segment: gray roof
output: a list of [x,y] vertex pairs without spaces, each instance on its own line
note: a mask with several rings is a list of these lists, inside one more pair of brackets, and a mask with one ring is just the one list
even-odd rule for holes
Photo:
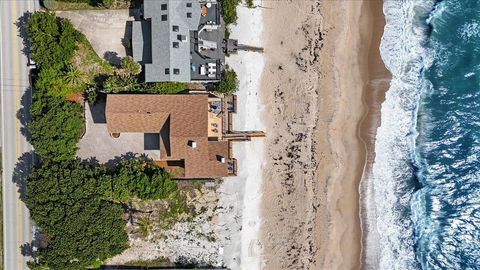
[[151,50],[151,26],[150,22],[144,21],[134,21],[132,25],[132,51],[134,60],[142,64],[147,63],[151,63],[152,59]]
[[[190,31],[198,30],[201,14],[201,8],[198,0],[144,0],[144,18],[150,21],[151,25],[151,63],[145,62],[145,82],[171,81],[187,82],[191,81],[190,40]],[[178,35],[186,36],[186,40],[182,41],[178,39]],[[173,32],[173,26],[178,26],[178,32]],[[173,48],[173,42],[178,42],[178,48]],[[140,30],[134,25],[133,32]],[[162,21],[162,15],[167,16],[165,21]],[[179,69],[179,74],[174,74],[175,69]],[[162,5],[166,5],[166,10],[162,10]],[[191,13],[191,18],[187,18],[187,13]],[[165,74],[165,69],[169,69],[169,74]],[[187,7],[187,3],[191,3],[191,7]],[[140,37],[134,35],[133,40]],[[141,55],[145,55],[143,51]],[[136,55],[139,60],[139,55]]]

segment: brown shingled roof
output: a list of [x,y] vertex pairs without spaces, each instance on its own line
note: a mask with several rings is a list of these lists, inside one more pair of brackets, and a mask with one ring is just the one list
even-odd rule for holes
[[106,114],[107,128],[110,133],[133,132],[159,132],[170,115],[171,128],[172,136],[180,136],[184,137],[193,136],[207,136],[207,121],[208,97],[205,95],[147,95],[125,94],[109,94],[107,98]]
[[[166,95],[110,94],[107,97],[106,113],[107,128],[110,133],[126,133],[131,132],[154,133],[168,131],[168,143],[164,138],[161,144],[161,159],[168,160],[185,160],[185,178],[207,178],[228,176],[228,141],[208,141],[208,95]],[[196,141],[197,148],[191,148],[191,141]],[[226,163],[220,163],[220,156],[225,157]],[[167,145],[170,149],[166,150]]]

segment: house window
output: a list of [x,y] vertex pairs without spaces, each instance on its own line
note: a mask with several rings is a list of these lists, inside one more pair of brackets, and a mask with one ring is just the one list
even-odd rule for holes
[[167,4],[161,4],[161,10],[167,10]]
[[192,3],[186,3],[186,7],[192,7]]
[[171,74],[169,72],[169,68],[167,68],[166,67],[165,72],[166,75]]
[[191,12],[187,12],[186,16],[187,14],[187,18],[192,18],[192,13]]
[[173,32],[178,32],[179,30],[179,26],[177,25],[173,25],[172,28]]
[[180,74],[180,70],[178,69],[174,69],[174,73],[175,75],[179,75]]
[[187,39],[186,35],[177,35],[177,40],[182,41],[182,42],[187,40]]
[[179,48],[179,42],[173,42],[173,48]]
[[167,15],[161,15],[161,20],[163,21],[167,21]]

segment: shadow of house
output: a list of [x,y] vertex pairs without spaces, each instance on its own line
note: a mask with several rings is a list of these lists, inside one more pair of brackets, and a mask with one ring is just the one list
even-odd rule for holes
[[144,133],[144,150],[160,150],[160,134],[158,133]]
[[127,21],[125,27],[125,31],[124,36],[122,39],[122,43],[125,48],[126,54],[126,55],[131,56],[133,56],[132,45],[132,36],[133,22],[131,21]]
[[160,136],[162,143],[163,148],[167,156],[171,156],[170,137],[170,125],[171,117],[169,116],[162,127],[160,131]]
[[104,124],[106,123],[105,108],[106,104],[104,101],[100,101],[95,104],[89,104],[90,112],[92,116],[94,124]]

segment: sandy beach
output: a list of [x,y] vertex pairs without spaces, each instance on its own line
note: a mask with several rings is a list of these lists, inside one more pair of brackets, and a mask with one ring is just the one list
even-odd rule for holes
[[[365,215],[374,215],[368,203],[360,196],[372,191],[368,176],[374,157],[374,138],[380,119],[380,108],[391,78],[380,57],[379,46],[385,23],[382,11],[383,0],[313,1],[270,1],[254,0],[255,8],[237,7],[238,21],[231,29],[232,36],[240,43],[264,48],[264,54],[242,51],[227,57],[227,64],[237,72],[239,81],[238,112],[234,117],[234,130],[265,130],[268,137],[233,145],[233,153],[239,164],[238,176],[226,179],[215,189],[202,191],[195,203],[210,210],[190,221],[177,224],[170,230],[161,233],[161,239],[131,239],[132,248],[109,261],[122,264],[139,257],[146,260],[164,257],[172,261],[182,260],[202,265],[225,266],[231,269],[289,269],[357,269],[374,265],[370,260],[374,254],[366,254],[362,248],[375,238],[361,233],[376,225],[366,223]],[[214,235],[217,240],[200,239],[195,235]],[[194,234],[189,231],[195,227]]]
[[372,155],[371,145],[379,118],[378,112],[388,77],[380,60],[379,44],[383,26],[382,1],[263,1],[264,28],[269,30],[265,34],[264,46],[266,58],[262,84],[262,98],[266,107],[264,119],[268,136],[266,150],[266,164],[263,176],[262,225],[261,229],[266,269],[357,269],[361,267],[362,241],[359,196],[359,184],[364,172],[366,162]]

